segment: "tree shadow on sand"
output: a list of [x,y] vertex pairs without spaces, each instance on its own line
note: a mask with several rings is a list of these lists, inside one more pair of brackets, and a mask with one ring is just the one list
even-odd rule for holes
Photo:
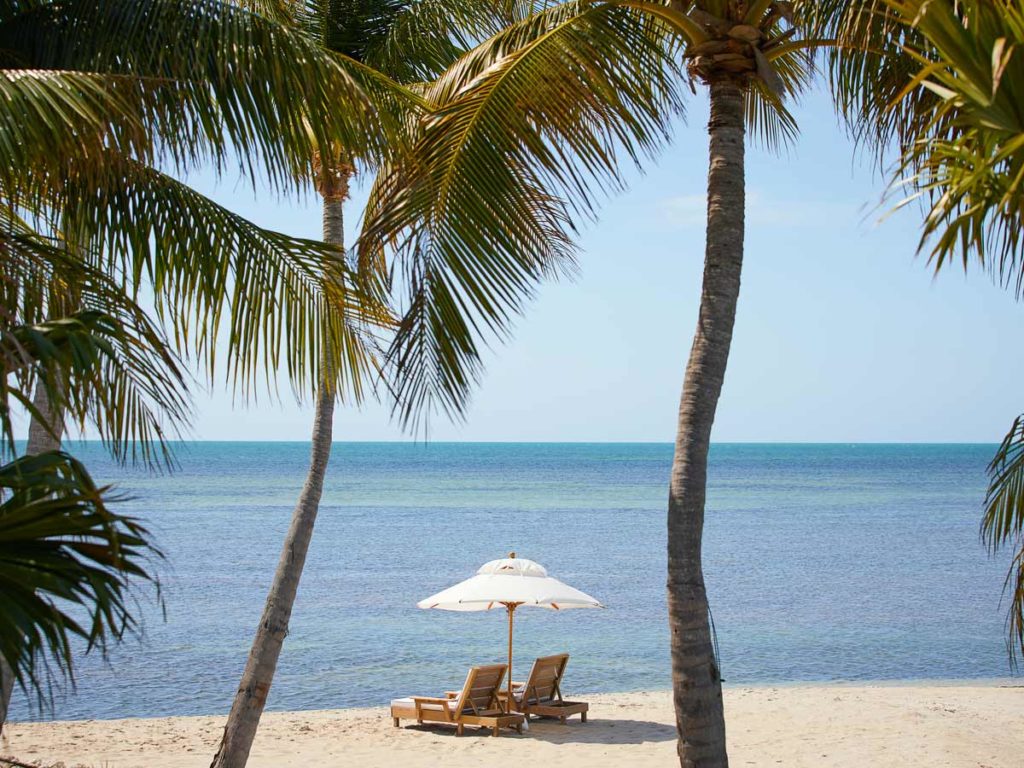
[[590,718],[587,723],[582,723],[575,719],[570,720],[565,724],[550,720],[532,721],[523,737],[536,739],[558,744],[565,743],[621,744],[639,744],[647,742],[657,742],[674,741],[677,736],[675,726],[646,720]]
[[[622,719],[591,719],[585,724],[575,718],[563,725],[556,720],[533,720],[521,736],[510,730],[503,730],[499,738],[532,739],[557,744],[579,743],[586,744],[625,745],[672,741],[677,738],[674,726],[644,720]],[[411,730],[427,731],[440,735],[449,735],[456,739],[455,729],[431,724],[405,726]],[[466,727],[463,738],[487,738],[491,736],[491,729]]]

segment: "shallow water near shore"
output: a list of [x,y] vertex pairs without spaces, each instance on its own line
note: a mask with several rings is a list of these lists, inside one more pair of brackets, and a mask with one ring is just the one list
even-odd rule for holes
[[[603,600],[608,610],[553,612],[526,608],[516,613],[516,676],[525,675],[532,656],[570,651],[566,688],[586,692],[666,689],[669,643],[664,607],[666,486],[672,447],[660,444],[444,444],[338,443],[335,447],[317,528],[269,704],[271,710],[320,709],[383,704],[394,695],[437,692],[460,684],[469,665],[504,659],[506,630],[504,611],[463,614],[416,610],[415,601],[472,574],[481,563],[512,551],[545,564],[551,574]],[[717,444],[712,448],[704,558],[724,677],[729,685],[809,681],[1002,678],[1009,675],[1000,602],[1007,557],[990,558],[977,538],[987,463],[994,445],[807,445]],[[180,468],[169,476],[116,468],[93,444],[71,446],[101,478],[133,497],[124,506],[148,525],[168,559],[159,566],[167,608],[166,622],[152,601],[144,600],[145,636],[114,651],[108,663],[92,655],[79,659],[77,691],[58,696],[52,718],[67,719],[224,713],[230,706],[307,465],[308,446],[301,443],[196,443],[177,447]],[[17,695],[13,720],[37,718]]]

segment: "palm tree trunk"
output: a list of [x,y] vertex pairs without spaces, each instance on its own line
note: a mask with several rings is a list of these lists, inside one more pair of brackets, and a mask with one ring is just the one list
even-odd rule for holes
[[[297,503],[267,600],[235,699],[227,721],[221,743],[210,768],[242,768],[246,765],[261,715],[265,705],[288,626],[302,571],[313,532],[332,446],[333,416],[335,401],[334,366],[328,353],[324,358],[323,373],[318,389],[313,425],[311,460],[307,478]],[[343,208],[345,193],[323,197],[323,235],[325,242],[343,246]]]
[[708,456],[712,427],[727,365],[740,286],[744,233],[744,92],[742,86],[728,79],[710,82],[711,110],[709,126],[710,148],[705,266],[698,323],[686,371],[678,417],[678,429],[671,475],[668,514],[668,598],[674,699],[681,768],[726,768],[728,764],[720,672],[714,655],[701,557]]
[[[63,429],[63,413],[52,408],[45,387],[37,382],[33,396],[33,404],[42,418],[35,416],[31,416],[26,451],[26,456],[60,449]],[[5,725],[15,682],[13,671],[5,659],[0,658],[0,733]]]
[[26,450],[27,456],[50,451],[56,451],[61,449],[62,439],[64,414],[54,409],[51,405],[46,389],[41,383],[37,383],[33,397],[33,404],[43,418],[31,417]]

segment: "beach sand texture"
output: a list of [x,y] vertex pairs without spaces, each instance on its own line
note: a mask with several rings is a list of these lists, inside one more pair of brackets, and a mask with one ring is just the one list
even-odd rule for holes
[[[1024,686],[998,685],[794,686],[727,689],[725,693],[731,766],[834,768],[1024,768]],[[381,766],[467,768],[485,765],[538,765],[549,768],[674,766],[675,737],[670,696],[667,692],[592,695],[589,723],[532,722],[528,734],[493,737],[472,730],[460,739],[443,727],[393,727],[385,708],[264,714],[249,764],[251,768]],[[167,718],[11,724],[1,750],[27,762],[119,768],[204,768],[209,765],[223,725],[223,717],[177,717]]]

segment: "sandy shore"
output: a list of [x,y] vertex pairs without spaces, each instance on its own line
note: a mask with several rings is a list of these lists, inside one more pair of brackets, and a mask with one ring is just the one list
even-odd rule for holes
[[[1022,768],[1024,764],[1024,686],[995,685],[805,686],[727,689],[726,698],[731,766],[859,768]],[[548,768],[673,766],[675,737],[668,692],[592,695],[590,723],[533,722],[527,735],[495,738],[471,731],[461,739],[445,728],[393,727],[385,708],[265,714],[248,766],[254,768],[381,766],[467,768],[483,765],[540,765]],[[172,718],[13,724],[7,727],[0,752],[27,762],[119,768],[204,768],[209,764],[223,725],[223,717],[178,717]]]

